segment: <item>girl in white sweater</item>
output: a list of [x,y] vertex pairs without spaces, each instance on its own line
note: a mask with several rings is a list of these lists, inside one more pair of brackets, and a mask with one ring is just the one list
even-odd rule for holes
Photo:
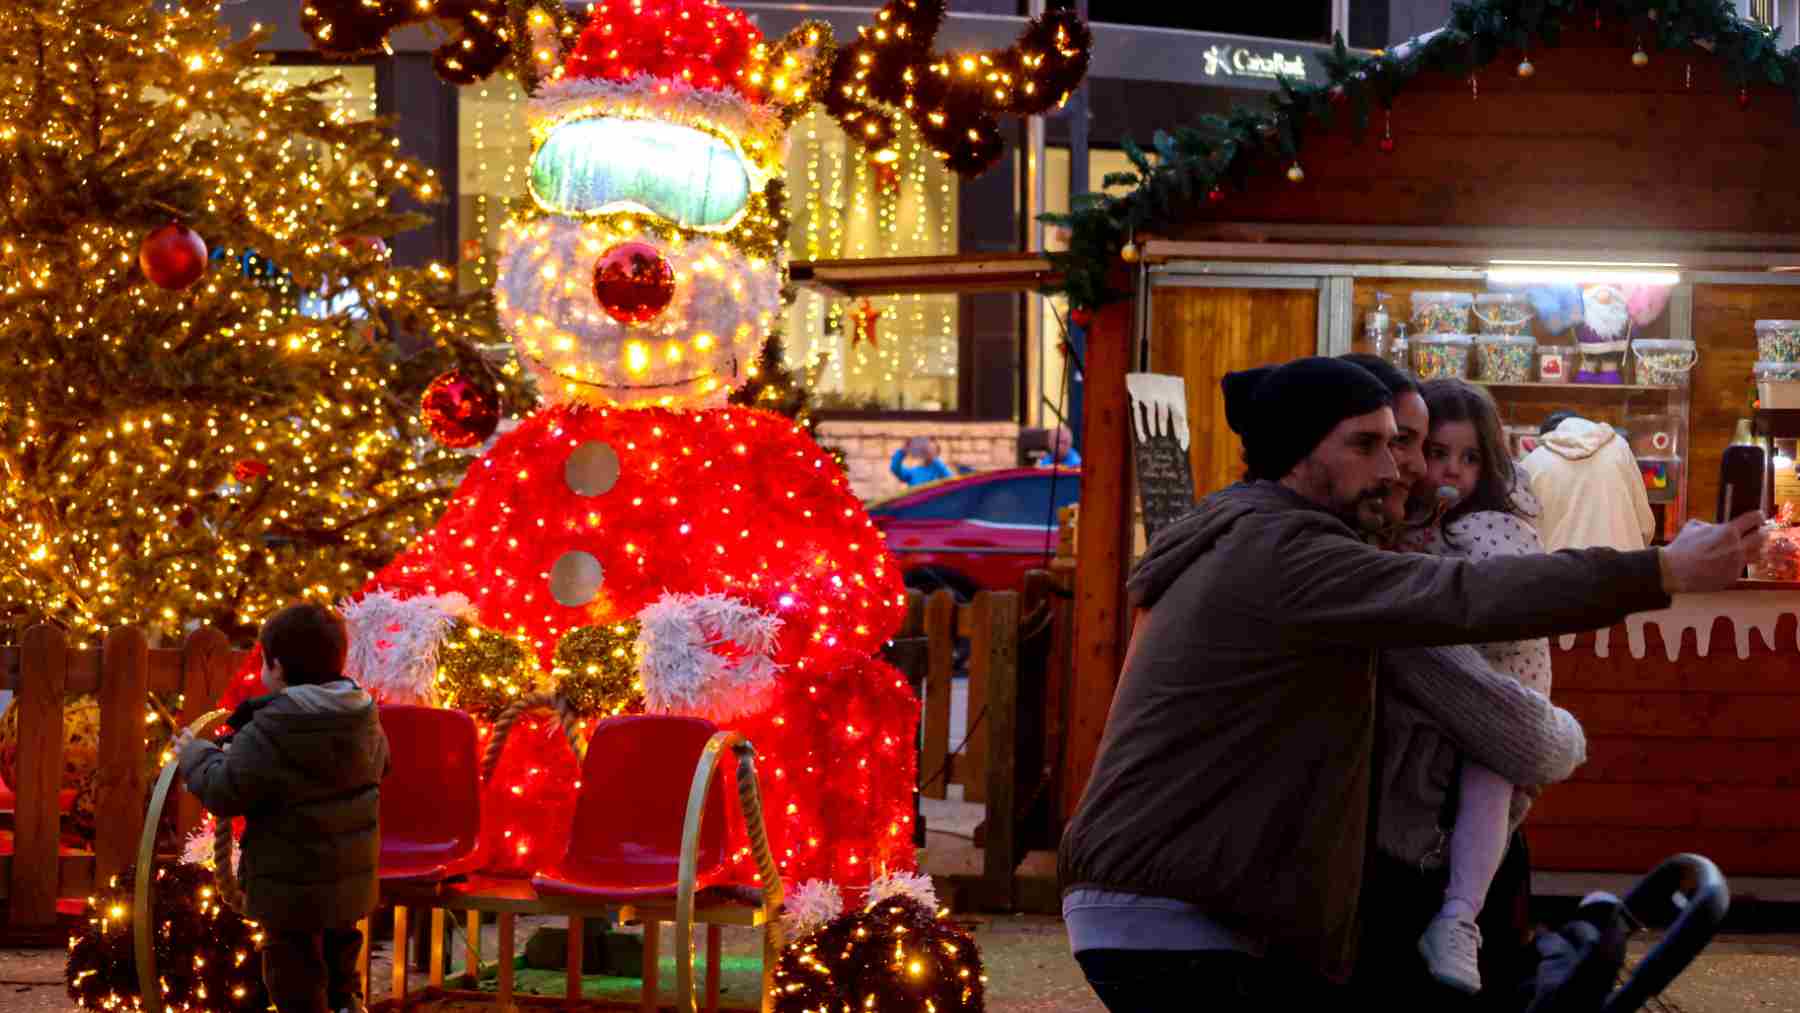
[[[1531,521],[1538,508],[1511,462],[1497,407],[1485,390],[1454,378],[1422,384],[1431,424],[1425,441],[1426,471],[1423,491],[1450,503],[1441,520],[1419,531],[1406,548],[1479,560],[1494,556],[1536,554],[1544,551]],[[1445,985],[1473,994],[1481,985],[1477,962],[1481,937],[1475,923],[1510,838],[1515,787],[1483,766],[1463,763],[1457,816],[1449,847],[1450,876],[1444,906],[1421,938],[1419,948],[1433,976]],[[1496,670],[1513,675],[1530,688],[1548,695],[1552,679],[1547,638],[1477,645]]]

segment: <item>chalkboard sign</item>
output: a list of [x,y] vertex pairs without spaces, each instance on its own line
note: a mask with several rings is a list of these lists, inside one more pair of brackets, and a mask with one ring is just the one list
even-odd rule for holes
[[1137,490],[1147,540],[1153,539],[1159,530],[1186,514],[1195,504],[1195,492],[1190,462],[1185,383],[1181,377],[1136,372],[1127,376],[1127,383]]

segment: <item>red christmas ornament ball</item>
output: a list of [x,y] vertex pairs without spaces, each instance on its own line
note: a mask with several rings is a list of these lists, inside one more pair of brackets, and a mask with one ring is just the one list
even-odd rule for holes
[[1740,109],[1746,109],[1750,103],[1750,96],[1747,89],[1740,89],[1737,98],[1737,104]]
[[267,476],[270,469],[266,463],[254,458],[245,458],[237,461],[233,467],[234,478],[241,483],[247,483]]
[[628,242],[611,247],[599,260],[594,270],[593,289],[596,299],[609,315],[622,324],[641,324],[653,319],[663,312],[673,299],[675,283],[673,268],[655,247],[642,242]]
[[141,244],[139,254],[140,268],[149,280],[165,290],[176,291],[188,288],[202,276],[208,262],[208,249],[198,234],[180,223],[171,223],[155,230]]
[[425,391],[421,404],[421,413],[427,429],[440,444],[451,449],[461,449],[479,445],[495,432],[499,419],[499,402],[495,394],[471,382],[459,370],[451,370],[435,378]]
[[1215,186],[1208,191],[1207,196],[1208,202],[1217,203],[1222,202],[1225,197],[1225,193],[1221,187]]
[[1086,329],[1091,325],[1093,318],[1093,313],[1091,309],[1084,307],[1079,307],[1072,310],[1069,315],[1070,321],[1077,326]]
[[1378,143],[1379,150],[1383,153],[1387,153],[1391,154],[1395,149],[1395,140],[1390,136],[1383,136]]
[[360,249],[377,256],[385,255],[388,249],[384,240],[378,236],[362,236],[346,234],[338,237],[337,243],[354,254]]

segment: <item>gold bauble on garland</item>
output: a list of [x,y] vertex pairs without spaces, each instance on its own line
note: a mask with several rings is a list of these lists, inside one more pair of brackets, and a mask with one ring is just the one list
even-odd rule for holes
[[640,625],[633,620],[613,625],[578,627],[560,638],[554,656],[556,691],[584,716],[611,716],[642,709],[642,684],[638,674],[638,659],[635,644]]
[[439,647],[436,684],[443,703],[490,721],[519,696],[543,689],[543,677],[535,662],[530,645],[522,639],[457,621]]

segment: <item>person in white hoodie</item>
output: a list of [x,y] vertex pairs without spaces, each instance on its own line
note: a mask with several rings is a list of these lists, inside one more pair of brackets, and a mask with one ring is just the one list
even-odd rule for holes
[[1541,436],[1537,444],[1520,465],[1542,510],[1537,523],[1545,552],[1571,548],[1609,547],[1623,551],[1646,549],[1655,531],[1655,522],[1637,461],[1626,440],[1610,426],[1568,414]]

